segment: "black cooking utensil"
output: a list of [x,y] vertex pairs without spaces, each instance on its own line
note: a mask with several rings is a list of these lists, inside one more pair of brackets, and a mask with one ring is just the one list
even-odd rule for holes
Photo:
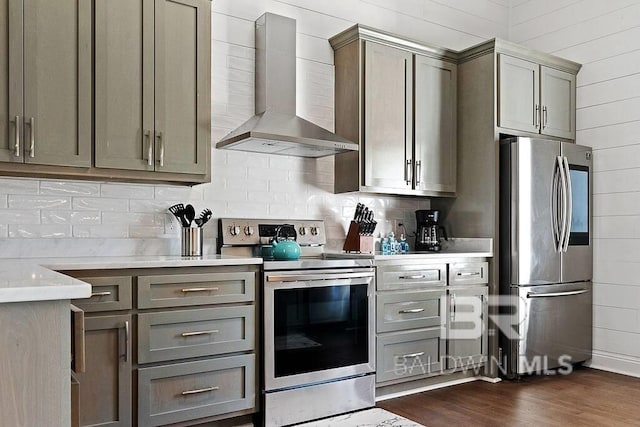
[[212,216],[212,211],[208,208],[203,210],[198,218],[195,218],[195,222],[198,227],[202,227],[204,225],[210,220]]
[[187,222],[187,223],[186,227],[190,227],[195,217],[195,208],[190,204],[189,204],[185,207],[184,212],[184,217]]
[[189,223],[185,217],[185,209],[184,204],[180,203],[172,206],[167,209],[178,219],[178,221],[181,223],[182,227],[188,227]]

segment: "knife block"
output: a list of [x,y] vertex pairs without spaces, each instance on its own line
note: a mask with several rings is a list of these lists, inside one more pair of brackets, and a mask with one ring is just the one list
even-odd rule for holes
[[360,228],[358,223],[354,221],[351,221],[345,242],[343,248],[343,250],[347,252],[368,253],[374,253],[374,240],[373,236],[366,236],[360,235]]

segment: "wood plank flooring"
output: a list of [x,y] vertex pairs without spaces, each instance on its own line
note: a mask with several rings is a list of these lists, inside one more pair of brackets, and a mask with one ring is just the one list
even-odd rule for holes
[[640,378],[636,378],[587,368],[578,368],[570,375],[528,377],[519,381],[505,381],[495,384],[478,381],[379,402],[377,406],[418,422],[428,427],[453,426],[640,426]]

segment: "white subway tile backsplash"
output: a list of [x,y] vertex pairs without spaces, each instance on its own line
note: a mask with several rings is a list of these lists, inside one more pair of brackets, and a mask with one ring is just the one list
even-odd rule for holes
[[0,194],[37,194],[39,186],[39,181],[32,179],[8,178],[0,178]]
[[35,209],[29,210],[22,210],[7,209],[3,210],[0,210],[0,224],[11,225],[30,224],[40,224],[40,211]]
[[4,209],[8,207],[8,196],[6,195],[0,195],[0,209]]
[[36,195],[8,195],[8,207],[11,209],[71,209],[71,198],[67,197]]
[[91,183],[71,181],[57,181],[45,180],[40,183],[39,193],[45,195],[81,196],[96,196],[100,195],[100,183]]
[[165,226],[129,226],[129,238],[159,238],[166,237],[165,230]]
[[102,224],[107,225],[112,224],[116,225],[121,224],[151,226],[164,226],[164,214],[152,213],[136,213],[130,212],[126,213],[116,212],[104,212],[102,215]]
[[138,199],[154,199],[154,186],[148,185],[113,184],[101,184],[101,196],[106,197],[115,198]]
[[[104,238],[108,239],[129,238],[129,226],[125,224],[109,224],[107,225],[77,225],[73,226],[73,237],[78,238]],[[115,247],[112,251],[117,253],[117,249]]]
[[129,208],[129,201],[126,199],[116,199],[92,197],[74,197],[72,201],[72,209],[77,210],[94,210],[106,212],[126,212]]
[[0,224],[0,238],[4,238],[8,237],[8,225],[4,224]]
[[74,225],[87,224],[100,224],[101,220],[101,214],[97,211],[75,211],[43,210],[41,212],[41,220],[42,224],[70,224]]
[[8,234],[10,238],[63,238],[72,236],[72,230],[70,225],[54,224],[46,224],[42,225],[36,224],[11,224],[9,227],[9,232]]
[[154,196],[156,200],[165,200],[171,202],[175,201],[202,200],[203,195],[203,191],[206,185],[199,185],[192,187],[166,186],[156,186],[154,189]]

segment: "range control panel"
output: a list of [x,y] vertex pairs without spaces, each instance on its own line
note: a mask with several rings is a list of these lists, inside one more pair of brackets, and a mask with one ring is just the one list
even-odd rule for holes
[[219,221],[218,233],[221,244],[227,246],[253,246],[270,244],[279,230],[279,238],[295,239],[302,246],[318,246],[326,244],[326,238],[324,220],[289,220],[222,218]]

